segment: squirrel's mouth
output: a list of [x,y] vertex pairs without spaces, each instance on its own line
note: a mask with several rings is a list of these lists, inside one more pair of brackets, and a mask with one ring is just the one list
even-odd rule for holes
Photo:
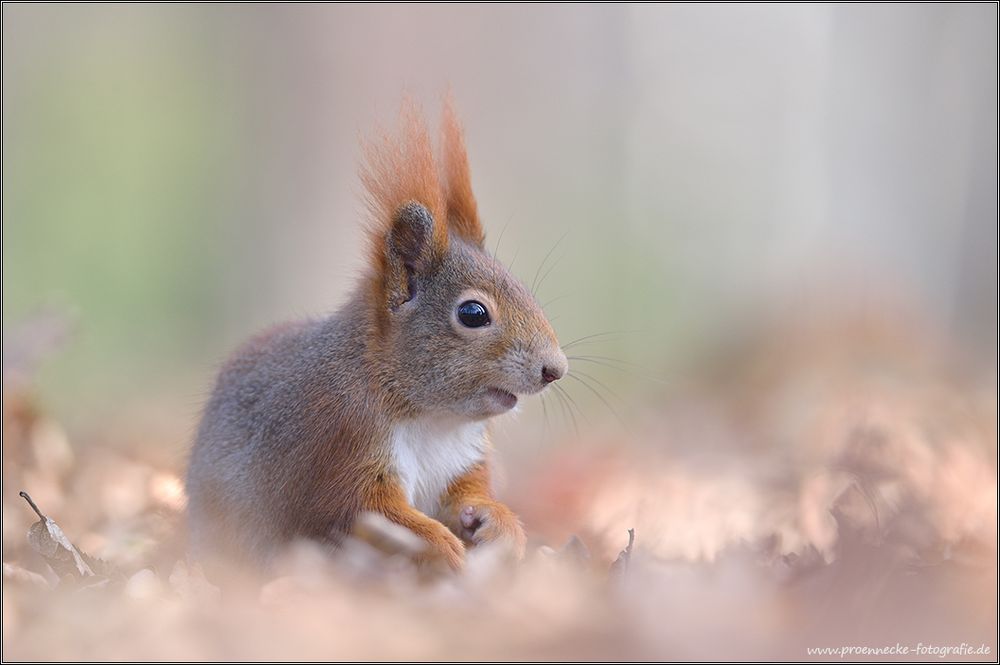
[[487,395],[497,403],[504,410],[509,410],[516,406],[518,399],[516,395],[508,391],[495,387],[491,387],[486,390]]

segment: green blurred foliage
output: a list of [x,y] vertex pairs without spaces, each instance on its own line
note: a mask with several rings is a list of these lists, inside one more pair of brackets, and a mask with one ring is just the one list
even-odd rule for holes
[[[73,50],[74,57],[50,56],[20,67],[15,96],[5,99],[5,143],[3,189],[3,314],[5,331],[43,303],[66,308],[74,324],[74,336],[55,362],[46,363],[40,379],[41,390],[63,410],[76,413],[114,398],[144,392],[152,382],[148,378],[207,350],[198,344],[217,322],[214,305],[219,296],[211,278],[220,221],[225,213],[225,166],[236,158],[237,117],[203,74],[197,51],[166,42],[166,34],[146,31],[101,42],[99,32],[90,48]],[[134,41],[126,50],[119,41],[125,37]]]

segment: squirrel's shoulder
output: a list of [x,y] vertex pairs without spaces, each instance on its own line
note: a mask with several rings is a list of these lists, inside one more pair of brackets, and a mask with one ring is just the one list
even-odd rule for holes
[[322,357],[334,358],[338,356],[356,357],[359,351],[364,345],[363,323],[359,321],[359,304],[353,300],[331,315],[324,317],[284,321],[265,328],[239,345],[222,366],[222,373],[238,372],[263,364],[294,365],[296,360],[315,363],[320,361]]
[[309,347],[311,340],[317,336],[321,322],[313,319],[280,322],[265,328],[240,344],[224,362],[219,373],[223,376],[236,376],[273,363],[281,364],[282,360],[288,360],[289,356],[299,355]]

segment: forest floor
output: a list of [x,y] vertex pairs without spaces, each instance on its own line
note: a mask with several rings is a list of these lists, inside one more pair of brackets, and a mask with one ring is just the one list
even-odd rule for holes
[[[814,648],[895,648],[895,653],[856,652],[845,659],[997,660],[997,377],[957,371],[950,355],[931,341],[867,323],[827,324],[767,330],[731,350],[682,390],[655,397],[627,433],[609,426],[570,431],[529,460],[512,463],[503,496],[525,520],[530,539],[526,561],[514,566],[493,550],[471,550],[462,574],[421,575],[405,555],[353,539],[333,557],[304,542],[291,546],[273,574],[222,594],[183,553],[184,470],[143,456],[144,445],[77,444],[53,415],[40,410],[29,381],[4,371],[3,660],[402,660],[841,659],[838,653],[809,652]],[[18,493],[29,493],[38,512]]]

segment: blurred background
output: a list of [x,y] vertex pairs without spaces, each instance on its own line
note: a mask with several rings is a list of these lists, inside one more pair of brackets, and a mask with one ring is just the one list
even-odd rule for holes
[[[379,124],[391,127],[406,93],[420,101],[433,124],[449,87],[464,121],[474,185],[491,247],[526,282],[545,274],[539,297],[563,342],[603,333],[574,347],[573,404],[534,400],[498,428],[507,495],[541,540],[552,543],[578,532],[596,552],[613,557],[630,525],[665,560],[710,561],[732,543],[769,542],[783,557],[808,547],[829,565],[847,516],[830,521],[831,502],[877,506],[874,529],[886,539],[886,515],[922,505],[916,540],[950,552],[972,534],[996,575],[997,149],[997,7],[992,4],[850,5],[509,5],[3,5],[3,286],[5,479],[27,482],[101,554],[131,558],[117,517],[184,505],[177,477],[216,367],[239,342],[270,322],[333,311],[351,289],[363,256],[358,142]],[[75,466],[99,450],[148,465],[137,509],[128,510],[130,480],[93,481],[105,489],[85,501]],[[9,554],[33,516],[7,496],[4,492],[4,547]],[[996,626],[996,600],[978,596],[963,608]],[[630,472],[642,467],[648,482],[595,479],[595,469]],[[18,435],[33,453],[10,452]],[[572,517],[552,507],[583,506]]]

